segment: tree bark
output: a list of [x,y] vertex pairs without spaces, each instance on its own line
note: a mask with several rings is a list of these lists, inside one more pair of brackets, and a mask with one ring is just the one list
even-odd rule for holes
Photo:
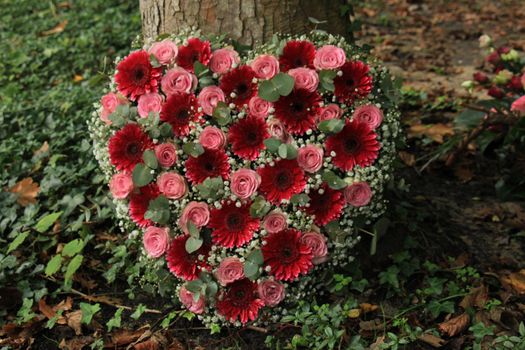
[[[195,26],[205,34],[227,34],[229,38],[236,40],[243,44],[248,45],[267,42],[277,32],[292,34],[300,34],[305,33],[315,28],[325,30],[331,33],[345,35],[350,20],[340,15],[341,6],[345,4],[347,0],[140,0],[143,33],[145,38],[155,38],[158,34],[169,33],[176,33],[182,28]],[[326,23],[314,24],[307,17],[312,17]]]

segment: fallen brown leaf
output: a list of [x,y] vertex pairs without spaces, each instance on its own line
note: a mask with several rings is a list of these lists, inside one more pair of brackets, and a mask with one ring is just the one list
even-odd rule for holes
[[69,350],[81,350],[92,343],[93,343],[94,339],[92,336],[79,336],[68,340],[64,339],[59,343],[59,347],[60,349]]
[[361,321],[359,324],[361,330],[368,331],[374,331],[383,329],[384,326],[383,325],[380,321],[376,319],[376,320],[365,321]]
[[111,347],[116,347],[130,344],[140,339],[147,331],[150,336],[149,326],[145,326],[140,328],[136,330],[128,330],[124,329],[116,332],[111,336]]
[[[65,311],[69,311],[72,307],[72,301],[71,297],[67,297],[66,299],[62,301],[58,304],[54,306],[49,306],[44,298],[40,299],[38,306],[39,306],[39,311],[45,316],[49,319],[53,318],[59,310]],[[66,319],[62,314],[57,320],[57,324],[65,324],[67,323]]]
[[416,163],[415,155],[407,152],[405,151],[400,151],[399,153],[399,157],[404,164],[410,167],[414,166]]
[[430,125],[420,124],[412,125],[408,131],[408,138],[412,138],[416,137],[425,136],[440,144],[444,142],[444,136],[449,135],[453,135],[454,131],[452,127],[441,123],[435,124],[428,124]]
[[446,341],[443,339],[434,335],[429,333],[421,334],[418,338],[419,340],[428,344],[435,348],[439,348],[445,345]]
[[67,324],[70,327],[74,330],[76,335],[81,335],[82,333],[81,324],[82,314],[82,310],[77,310],[66,314]]
[[82,75],[75,74],[73,78],[74,83],[75,82],[79,82],[83,80],[84,79]]
[[464,309],[475,307],[479,309],[483,308],[487,302],[489,298],[488,292],[488,288],[484,285],[473,289],[465,296],[459,305]]
[[34,156],[37,157],[49,151],[49,145],[47,141],[45,141],[40,148],[33,153]]
[[461,163],[456,165],[454,168],[454,174],[462,183],[466,183],[470,181],[474,177],[474,173],[472,165],[467,163]]
[[33,178],[29,177],[23,179],[15,184],[14,186],[9,189],[9,192],[16,194],[18,196],[17,201],[21,206],[25,207],[30,204],[34,204],[37,202],[36,198],[40,189],[38,183],[33,182]]
[[359,317],[361,314],[360,309],[352,309],[348,311],[348,317],[351,318],[359,318]]
[[50,29],[39,33],[40,36],[47,36],[60,33],[64,31],[68,23],[68,20],[66,19],[58,24],[54,27]]
[[364,314],[375,311],[378,309],[378,305],[367,303],[362,303],[358,305]]
[[470,322],[470,318],[468,314],[464,313],[462,314],[439,324],[438,328],[440,332],[449,336],[452,337],[462,332],[468,326]]
[[501,283],[508,289],[510,289],[519,294],[525,294],[525,269],[510,274],[505,276],[502,276],[500,279]]

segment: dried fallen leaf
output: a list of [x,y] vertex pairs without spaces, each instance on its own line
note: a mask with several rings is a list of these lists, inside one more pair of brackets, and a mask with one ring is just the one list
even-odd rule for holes
[[525,294],[525,269],[510,274],[505,276],[502,276],[500,279],[501,283],[508,289],[510,289],[519,294]]
[[68,20],[66,19],[58,24],[54,27],[50,29],[39,33],[40,36],[47,36],[60,33],[64,31],[68,23]]
[[466,183],[470,181],[474,176],[473,168],[471,164],[465,163],[456,164],[454,168],[454,174],[462,183]]
[[383,329],[384,325],[382,324],[380,320],[376,319],[376,320],[365,321],[361,321],[359,324],[361,330],[368,331],[374,331]]
[[352,309],[348,311],[348,317],[351,318],[358,318],[360,315],[361,314],[360,309]]
[[[44,298],[40,299],[38,306],[39,306],[39,311],[45,316],[49,319],[53,318],[59,310],[65,311],[69,311],[72,307],[72,299],[69,297],[67,297],[66,300],[61,301],[60,303],[54,306],[49,306]],[[57,324],[66,324],[67,322],[65,316],[60,316],[57,320]]]
[[82,314],[82,310],[77,310],[66,314],[67,324],[70,327],[74,330],[76,335],[81,335],[82,333],[81,324]]
[[414,166],[416,163],[415,155],[407,152],[405,151],[400,151],[399,154],[399,156],[402,162],[406,165],[410,167]]
[[479,309],[483,308],[487,302],[489,298],[488,292],[488,288],[484,285],[473,289],[465,296],[459,305],[464,309],[475,307]]
[[34,204],[37,202],[36,198],[40,189],[38,183],[34,182],[32,178],[28,177],[23,179],[15,184],[14,186],[9,189],[9,192],[16,194],[18,196],[17,201],[21,206],[25,207],[30,204]]
[[59,347],[60,349],[69,350],[81,350],[85,348],[92,343],[93,343],[94,339],[92,336],[79,336],[71,339],[67,340],[65,338],[59,343]]
[[73,78],[74,83],[75,82],[79,82],[83,80],[84,79],[82,75],[75,74]]
[[140,328],[136,330],[128,330],[124,329],[116,332],[111,336],[111,347],[115,347],[127,345],[132,343],[140,339],[146,332],[150,335],[149,326],[145,326]]
[[364,314],[375,311],[378,309],[378,305],[367,303],[362,303],[358,305]]
[[434,141],[440,144],[444,142],[444,136],[449,135],[453,135],[454,131],[452,127],[441,123],[435,124],[428,124],[430,125],[420,124],[412,125],[408,131],[408,137],[411,138],[423,136],[427,136]]
[[47,141],[45,141],[40,148],[33,153],[33,156],[37,157],[43,154],[44,154],[49,151],[49,145]]
[[443,339],[439,337],[429,333],[421,334],[418,338],[419,340],[428,344],[435,348],[439,348],[445,345],[446,341]]
[[379,336],[374,343],[370,345],[369,349],[372,350],[378,350],[382,348],[381,345],[383,345],[385,340],[385,336]]
[[462,332],[468,326],[470,322],[470,318],[468,314],[464,313],[462,314],[439,324],[438,328],[440,332],[449,336],[452,337]]

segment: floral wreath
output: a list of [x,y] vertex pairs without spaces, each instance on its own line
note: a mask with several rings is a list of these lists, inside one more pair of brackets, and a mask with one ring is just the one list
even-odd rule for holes
[[349,44],[341,37],[318,33],[297,37],[275,36],[273,41],[243,55],[219,38],[206,38],[198,32],[186,32],[150,42],[117,62],[108,93],[103,96],[90,123],[90,131],[95,145],[94,152],[107,178],[121,226],[131,239],[142,239],[144,255],[151,262],[150,269],[169,270],[176,286],[173,291],[185,307],[208,325],[220,323],[255,324],[276,320],[287,311],[288,306],[320,288],[322,273],[352,261],[352,249],[358,240],[357,227],[374,222],[384,211],[383,189],[390,179],[399,127],[399,115],[392,97],[395,92],[389,72],[362,49]]

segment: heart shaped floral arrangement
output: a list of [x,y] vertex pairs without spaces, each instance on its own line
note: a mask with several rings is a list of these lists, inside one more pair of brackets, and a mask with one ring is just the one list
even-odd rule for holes
[[[297,37],[275,36],[273,41],[241,56],[219,38],[205,38],[197,32],[186,32],[149,43],[118,61],[109,92],[102,97],[90,125],[96,155],[107,178],[121,226],[130,238],[143,241],[144,255],[151,263],[148,268],[167,271],[174,282],[172,292],[185,307],[209,325],[228,322],[238,325],[276,320],[287,312],[287,307],[321,287],[326,272],[352,261],[352,248],[359,239],[357,228],[374,222],[384,211],[383,189],[390,178],[399,128],[399,114],[393,101],[394,89],[389,73],[362,49],[348,44],[343,38],[320,33]],[[158,281],[161,289],[166,280]]]

